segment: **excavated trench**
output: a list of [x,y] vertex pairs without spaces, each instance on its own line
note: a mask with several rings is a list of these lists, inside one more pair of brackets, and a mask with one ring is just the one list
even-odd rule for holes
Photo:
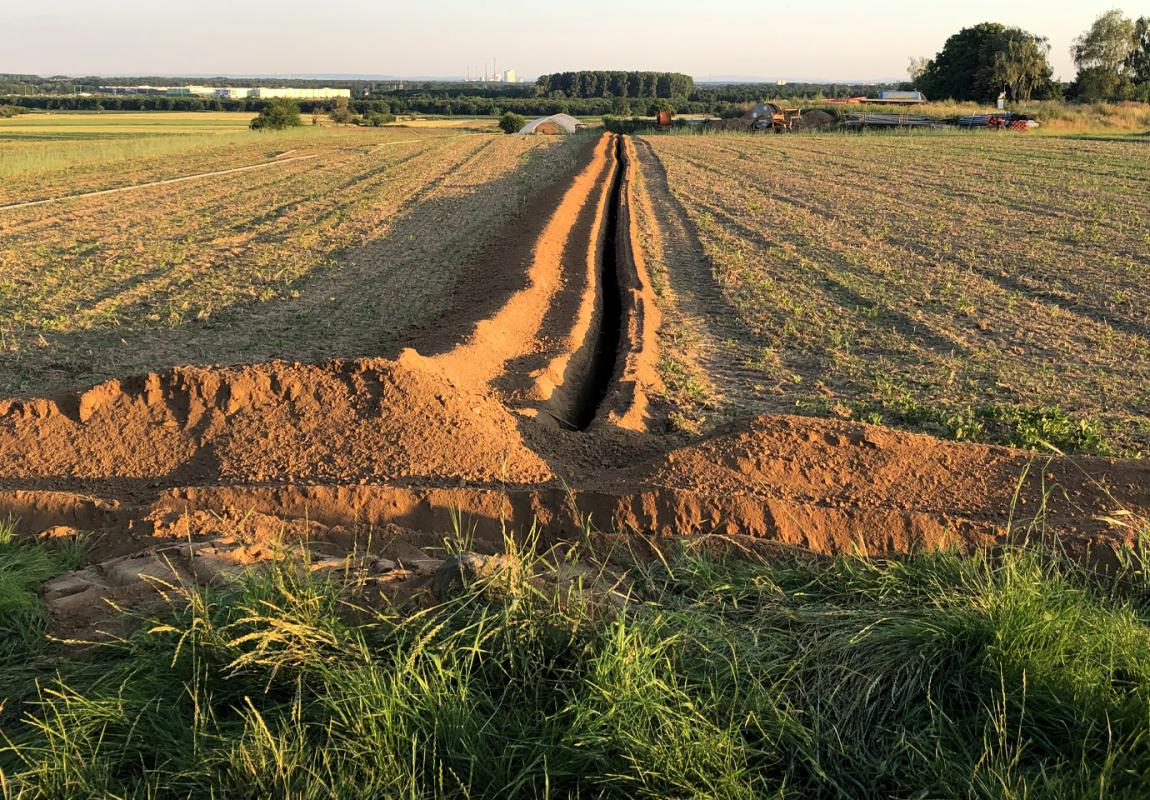
[[572,422],[576,430],[585,431],[593,423],[618,376],[622,342],[622,333],[626,326],[626,310],[624,306],[619,272],[620,266],[620,240],[627,235],[627,231],[620,231],[622,195],[625,167],[623,140],[621,136],[615,139],[615,163],[605,213],[605,234],[601,242],[598,260],[600,267],[596,289],[599,308],[598,323],[593,334],[594,342],[593,357],[587,371]]
[[[275,535],[282,522],[326,526],[330,531],[395,529],[399,537],[447,531],[460,520],[497,540],[506,530],[535,530],[564,541],[588,528],[656,536],[739,535],[823,552],[904,552],[926,546],[979,547],[1003,539],[1019,522],[1013,508],[1040,509],[1054,530],[1073,531],[1082,543],[1119,535],[1102,523],[1115,505],[1150,515],[1150,467],[1140,463],[1053,459],[1037,470],[1026,452],[951,443],[853,422],[778,416],[736,421],[699,440],[660,438],[647,430],[659,407],[658,345],[659,309],[638,237],[648,197],[630,140],[616,136],[591,143],[571,180],[541,195],[535,228],[516,222],[507,227],[527,256],[491,259],[486,276],[514,275],[508,262],[524,260],[523,279],[509,296],[502,287],[483,298],[494,308],[477,323],[461,308],[467,326],[452,349],[428,357],[409,349],[395,359],[371,358],[308,364],[280,362],[235,367],[189,366],[107,382],[82,392],[51,397],[0,399],[0,517],[17,517],[21,534],[47,533],[58,527],[94,532],[104,551],[149,550],[258,515]],[[478,280],[462,300],[473,305],[485,286]],[[552,407],[570,422],[557,429],[546,414]],[[1047,480],[1065,489],[1047,498]]]

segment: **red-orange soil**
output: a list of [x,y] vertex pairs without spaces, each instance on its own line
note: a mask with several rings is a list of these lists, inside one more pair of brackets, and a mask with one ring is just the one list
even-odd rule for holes
[[[632,146],[606,135],[589,144],[573,179],[534,198],[488,253],[466,269],[457,312],[411,333],[411,347],[397,358],[235,367],[190,366],[104,383],[79,394],[0,401],[0,516],[10,512],[29,534],[64,526],[96,532],[101,557],[122,557],[152,542],[221,535],[221,521],[274,520],[312,532],[370,527],[446,534],[456,511],[487,535],[538,523],[551,538],[569,536],[590,520],[598,530],[659,536],[725,533],[781,542],[825,553],[859,550],[873,555],[943,545],[968,548],[1002,541],[1012,522],[1075,544],[1129,537],[1117,512],[1150,513],[1150,466],[1140,462],[1053,458],[1002,448],[958,444],[858,423],[780,416],[744,420],[694,442],[658,434],[646,397],[658,389],[655,340],[659,311],[628,219],[637,189],[626,172],[616,185],[616,171],[634,169]],[[620,349],[610,385],[595,385],[597,331],[616,324]],[[617,270],[624,319],[606,320],[600,277],[605,266]],[[585,431],[571,424],[590,404],[599,410]],[[619,227],[608,231],[613,202]]]

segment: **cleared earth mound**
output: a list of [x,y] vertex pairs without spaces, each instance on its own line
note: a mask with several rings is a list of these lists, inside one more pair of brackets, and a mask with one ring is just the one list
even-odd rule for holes
[[6,457],[0,465],[0,479],[28,485],[71,487],[79,480],[142,481],[147,488],[201,482],[349,482],[446,477],[477,482],[539,483],[553,477],[545,462],[523,445],[514,418],[492,394],[454,384],[412,352],[395,361],[340,361],[317,365],[279,363],[237,368],[188,367],[99,385],[83,393],[52,399],[18,400],[0,402],[0,446]]

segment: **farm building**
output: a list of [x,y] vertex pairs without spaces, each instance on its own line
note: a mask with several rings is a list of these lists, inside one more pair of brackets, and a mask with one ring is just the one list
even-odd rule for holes
[[523,134],[547,134],[551,135],[569,133],[574,133],[583,127],[582,123],[569,115],[562,113],[536,119],[529,122],[520,129],[518,133]]
[[213,87],[194,85],[187,86],[167,87],[165,92],[169,95],[178,96],[214,96],[219,91]]

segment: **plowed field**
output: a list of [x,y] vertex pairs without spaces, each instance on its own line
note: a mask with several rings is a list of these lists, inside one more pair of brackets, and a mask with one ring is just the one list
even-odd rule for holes
[[[361,140],[348,133],[319,157],[228,176],[213,192],[190,182],[10,211],[3,241],[16,272],[17,332],[6,369],[37,388],[74,385],[113,371],[118,376],[82,389],[0,399],[0,510],[25,533],[90,531],[105,566],[66,581],[55,600],[60,616],[95,599],[148,595],[120,573],[153,563],[175,539],[219,542],[259,519],[252,546],[288,535],[361,544],[384,530],[390,545],[465,529],[496,543],[503,533],[535,529],[546,538],[721,536],[824,553],[899,553],[945,546],[968,550],[1021,540],[1052,539],[1070,553],[1101,552],[1137,539],[1150,508],[1150,468],[1145,461],[1044,456],[1023,450],[951,442],[852,420],[745,415],[696,438],[668,431],[668,421],[694,413],[667,364],[685,355],[678,329],[692,323],[711,339],[688,340],[689,365],[751,412],[787,401],[740,382],[756,373],[733,359],[757,336],[777,335],[739,291],[787,248],[747,241],[742,272],[725,272],[707,228],[674,203],[708,203],[701,183],[684,195],[662,192],[660,149],[680,147],[598,134],[557,140],[479,135],[415,142]],[[887,360],[910,375],[927,376],[939,349],[912,350],[946,314],[930,305],[889,329],[890,309],[873,317],[858,348],[886,347]],[[846,253],[826,248],[787,284],[795,295],[813,298],[830,285],[812,272]],[[793,327],[778,346],[796,370],[820,367],[818,352],[782,348],[809,328]],[[32,266],[10,254],[37,247],[38,236],[56,249]],[[808,311],[829,321],[851,308],[809,301]],[[762,208],[797,208],[795,197],[771,193]],[[841,366],[845,377],[873,360],[856,355]],[[821,387],[844,395],[851,383],[828,376]],[[659,250],[663,228],[663,219],[681,246]],[[890,272],[874,288],[911,285]],[[1147,368],[1134,357],[1123,375]],[[436,561],[424,549],[406,559]]]
[[5,187],[4,205],[256,165],[258,169],[35,206],[0,210],[0,395],[84,386],[103,379],[176,364],[254,362],[278,357],[305,360],[334,356],[378,354],[398,345],[402,331],[441,312],[464,275],[460,268],[482,248],[506,217],[517,214],[533,191],[571,169],[575,150],[555,140],[429,134],[421,131],[351,129],[259,137],[184,156],[121,161],[98,170],[66,170]]
[[1150,442],[1150,147],[1135,143],[972,135],[657,136],[644,138],[637,147],[651,201],[642,226],[656,279],[662,277],[668,311],[666,368],[677,400],[690,408],[686,421],[700,424],[753,412],[832,414],[908,427],[954,438],[1036,446],[1042,438],[1070,451],[1146,454]]

